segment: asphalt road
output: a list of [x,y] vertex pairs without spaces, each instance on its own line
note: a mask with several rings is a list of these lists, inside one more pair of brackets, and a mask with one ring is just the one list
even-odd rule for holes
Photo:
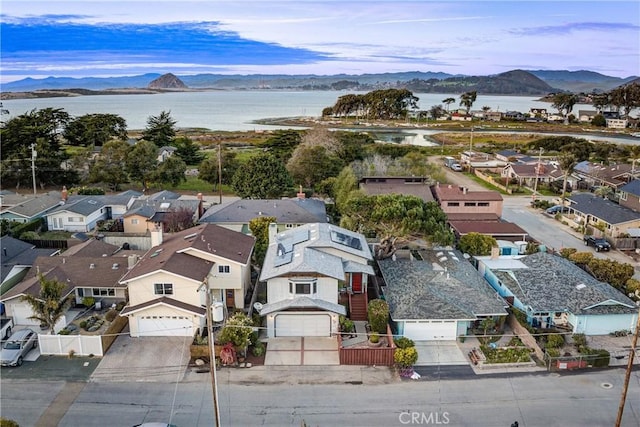
[[[502,375],[495,377],[470,377],[465,375],[460,379],[413,381],[405,380],[383,385],[237,385],[223,383],[219,385],[219,397],[222,426],[300,426],[303,420],[309,426],[366,426],[439,425],[488,427],[507,426],[517,420],[520,426],[560,426],[567,427],[610,426],[614,424],[623,383],[624,369],[609,369],[578,374]],[[72,426],[131,426],[144,422],[160,421],[173,423],[177,426],[213,426],[213,414],[210,383],[205,375],[195,381],[175,383],[87,383],[59,423],[49,424],[40,418],[66,384],[62,382],[6,380],[2,385],[2,416],[18,421],[21,426],[47,425]],[[640,423],[640,375],[637,370],[633,372],[622,425],[637,427]]]

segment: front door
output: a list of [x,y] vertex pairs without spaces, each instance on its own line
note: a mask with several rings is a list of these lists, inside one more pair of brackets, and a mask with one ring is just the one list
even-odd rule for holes
[[362,287],[362,273],[352,273],[351,276],[351,282],[352,292],[357,293],[361,293],[363,292]]
[[235,291],[232,289],[227,289],[225,295],[226,306],[229,308],[234,308],[235,306]]

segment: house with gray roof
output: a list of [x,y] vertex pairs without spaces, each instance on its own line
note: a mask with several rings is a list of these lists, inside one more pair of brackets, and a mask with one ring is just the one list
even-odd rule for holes
[[46,214],[47,225],[49,230],[56,230],[72,232],[88,232],[92,230],[96,227],[98,221],[107,219],[109,213],[102,196],[70,196],[57,207]]
[[12,197],[11,200],[12,205],[5,206],[5,201],[3,200],[2,212],[0,210],[0,219],[4,219],[17,222],[26,223],[45,216],[50,211],[59,206],[63,199],[61,192],[54,191],[47,193],[34,196],[28,196]]
[[635,211],[640,212],[640,179],[636,179],[624,185],[618,189],[619,202],[621,206],[631,209]]
[[640,177],[640,168],[635,168],[633,164],[622,163],[605,165],[600,163],[595,163],[588,161],[581,161],[574,168],[573,175],[579,180],[578,184],[578,188],[585,189],[601,186],[607,186],[615,190],[619,188],[634,179]]
[[459,336],[467,335],[469,328],[480,323],[482,319],[490,317],[498,322],[507,316],[506,303],[499,298],[474,267],[464,258],[462,253],[456,250],[433,249],[410,252],[397,252],[394,257],[376,261],[384,281],[382,288],[384,299],[388,302],[393,326],[398,334],[414,340],[426,341],[454,340]]
[[36,248],[33,244],[22,241],[9,236],[2,236],[0,239],[1,260],[0,279],[0,295],[7,291],[23,279],[36,258],[43,256],[53,256],[60,252],[58,249],[54,249]]
[[373,259],[370,249],[363,235],[326,223],[314,223],[277,233],[275,223],[270,228],[270,239],[259,281],[266,282],[267,290],[266,303],[259,308],[259,314],[267,319],[267,337],[300,336],[331,336],[339,332],[339,316],[347,314],[345,306],[339,303],[339,293],[357,295],[366,299],[366,291],[369,275],[375,274],[370,263]]
[[325,204],[322,200],[298,197],[290,199],[242,199],[212,206],[203,214],[199,221],[201,223],[211,223],[250,235],[249,223],[252,219],[260,217],[275,217],[278,231],[294,228],[304,224],[328,222]]
[[122,215],[123,228],[125,233],[148,233],[161,223],[165,231],[169,231],[171,227],[169,223],[175,218],[182,215],[190,217],[194,224],[197,222],[203,210],[203,201],[200,199],[182,199],[145,198],[136,200],[129,205],[129,209]]
[[638,307],[630,298],[608,284],[598,280],[565,258],[547,253],[540,253],[519,257],[475,257],[478,261],[478,270],[498,294],[514,307],[526,313],[528,322],[533,326],[566,328],[574,333],[583,333],[587,335],[603,335],[622,330],[632,330],[635,326],[638,314]]
[[603,234],[609,237],[615,238],[621,235],[628,234],[630,229],[634,229],[640,227],[640,212],[635,211],[612,201],[589,193],[572,194],[569,198],[570,204],[570,213],[574,214],[569,216],[572,220],[579,225],[586,226],[595,234]]

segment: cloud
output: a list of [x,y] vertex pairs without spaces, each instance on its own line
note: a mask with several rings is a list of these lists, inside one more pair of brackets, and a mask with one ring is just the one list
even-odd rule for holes
[[547,35],[558,36],[567,35],[575,32],[592,31],[602,32],[621,31],[640,31],[640,26],[627,23],[586,22],[579,22],[577,23],[569,23],[561,25],[532,27],[508,30],[510,34],[522,36],[536,36]]

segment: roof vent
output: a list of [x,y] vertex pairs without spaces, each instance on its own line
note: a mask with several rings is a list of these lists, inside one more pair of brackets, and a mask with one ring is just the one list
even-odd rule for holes
[[89,267],[91,269],[95,269],[95,264],[93,263],[91,263]]
[[576,289],[579,290],[586,288],[586,285],[582,283],[581,283],[577,285],[576,284]]
[[114,270],[117,270],[119,268],[119,264],[118,263],[114,263],[112,266],[113,271]]

